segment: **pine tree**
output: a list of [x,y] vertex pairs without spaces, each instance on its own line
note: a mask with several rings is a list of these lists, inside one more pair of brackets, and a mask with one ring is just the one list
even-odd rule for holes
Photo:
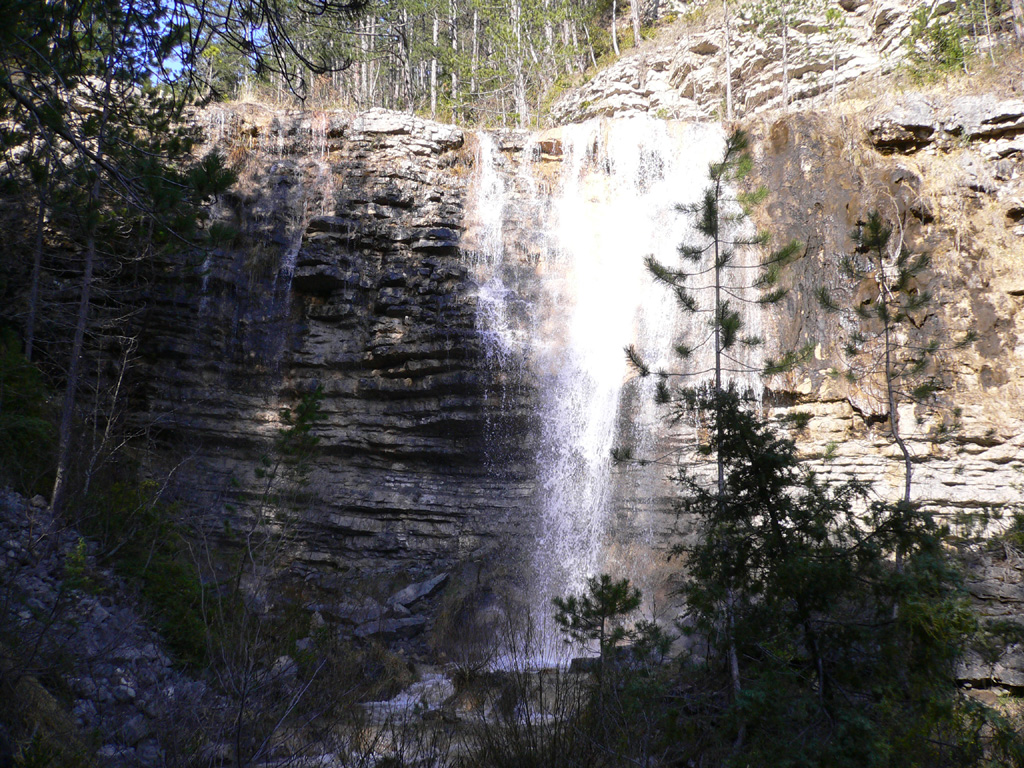
[[[681,341],[674,349],[684,363],[702,352],[711,361],[695,370],[658,371],[658,401],[673,408],[676,416],[694,408],[715,412],[725,401],[726,393],[734,390],[736,377],[751,374],[769,376],[790,368],[807,350],[789,351],[778,360],[769,359],[759,370],[739,357],[736,350],[760,346],[762,339],[744,333],[743,305],[769,305],[781,301],[787,292],[779,286],[780,271],[799,251],[799,243],[791,242],[752,265],[745,264],[738,250],[760,248],[768,242],[767,233],[746,234],[747,207],[764,198],[763,190],[733,198],[731,185],[743,179],[751,169],[747,135],[738,129],[728,137],[722,159],[709,166],[709,184],[698,203],[679,209],[693,217],[700,240],[679,246],[683,268],[668,267],[649,256],[646,263],[654,279],[672,289],[681,312],[707,317],[708,334],[702,339]],[[721,596],[723,608],[721,631],[726,641],[733,700],[738,702],[743,690],[733,611],[734,595],[729,587]],[[727,456],[713,451],[717,480],[714,493],[725,504]],[[626,349],[628,359],[642,377],[653,373],[633,346]],[[667,382],[676,377],[684,383],[673,388]],[[720,418],[715,419],[716,430],[724,424]],[[721,444],[721,434],[710,448]],[[710,277],[702,286],[695,281]],[[736,741],[744,739],[742,727]],[[710,389],[703,383],[711,376]]]
[[846,359],[846,370],[831,369],[834,376],[843,376],[849,383],[863,386],[878,382],[890,434],[901,455],[904,479],[901,499],[906,506],[912,503],[913,460],[900,420],[900,405],[906,403],[924,404],[943,386],[935,363],[943,352],[972,344],[977,336],[972,331],[944,343],[921,328],[933,299],[924,285],[924,278],[930,267],[930,257],[925,253],[914,255],[905,247],[902,234],[893,242],[894,230],[876,209],[851,235],[856,247],[855,252],[842,260],[842,271],[852,283],[843,301],[822,286],[817,292],[819,304],[830,312],[842,314],[853,329],[843,347]]
[[[755,264],[744,263],[743,253],[763,249],[770,237],[764,232],[749,234],[747,223],[749,207],[762,201],[766,193],[763,189],[736,196],[731,187],[746,177],[752,166],[746,133],[738,129],[728,137],[722,159],[709,166],[709,185],[698,202],[678,209],[693,218],[700,240],[679,245],[682,267],[669,267],[648,256],[646,263],[651,276],[673,292],[681,313],[706,317],[709,333],[702,338],[683,340],[674,347],[682,368],[653,372],[633,346],[626,348],[627,358],[641,377],[656,373],[659,380],[658,395],[659,402],[687,407],[693,400],[693,390],[711,375],[713,391],[722,393],[736,377],[752,374],[770,376],[788,369],[808,350],[790,351],[757,367],[740,359],[739,350],[760,347],[762,338],[744,333],[744,307],[778,304],[787,293],[779,284],[782,268],[799,254],[800,243],[793,241],[769,253]],[[692,360],[711,357],[692,371]],[[683,380],[682,386],[670,388],[669,380]]]
[[[677,372],[659,371],[659,399],[673,408],[673,418],[695,407],[709,419],[698,453],[713,459],[718,481],[711,483],[698,465],[680,468],[677,512],[699,521],[700,540],[693,546],[679,545],[672,551],[685,558],[685,596],[692,633],[703,641],[706,652],[683,666],[677,685],[684,713],[671,725],[686,736],[677,746],[679,764],[740,765],[979,765],[988,751],[1019,761],[1021,742],[999,718],[959,696],[954,666],[975,625],[943,546],[943,532],[930,517],[907,504],[873,500],[869,485],[856,481],[826,483],[800,464],[794,442],[776,434],[744,401],[729,377],[753,370],[734,351],[761,341],[745,337],[741,301],[772,303],[783,297],[778,272],[799,250],[793,243],[746,269],[734,249],[764,244],[764,235],[743,235],[743,207],[729,202],[727,186],[748,168],[743,134],[732,135],[722,160],[709,168],[710,185],[700,202],[688,208],[703,240],[679,248],[689,269],[670,268],[649,259],[652,275],[673,290],[683,313],[704,313],[710,333],[696,344],[678,344],[677,353],[686,361],[708,346],[710,363]],[[872,219],[857,240],[868,254],[884,251],[889,234]],[[808,352],[792,350],[758,368],[763,376],[787,369]],[[891,322],[914,310],[921,296],[900,310],[874,310]],[[907,265],[888,291],[908,289],[915,269]],[[632,347],[628,357],[641,375],[655,374]],[[694,283],[700,274],[710,277],[703,286]],[[670,388],[674,376],[684,383]]]
[[[680,684],[687,712],[676,725],[688,738],[678,745],[680,763],[716,765],[944,765],[949,766],[1022,765],[1024,745],[1009,722],[960,695],[955,666],[977,622],[961,593],[958,573],[945,550],[942,531],[927,514],[908,515],[903,505],[871,500],[869,485],[857,481],[825,482],[801,465],[794,445],[745,408],[734,392],[715,394],[706,450],[717,454],[725,468],[724,493],[709,487],[700,477],[682,471],[679,511],[702,520],[702,540],[686,550],[688,571],[684,590],[694,632],[707,640],[707,654],[684,667]],[[731,676],[732,652],[742,659],[742,687],[723,705],[718,679]],[[903,553],[902,567],[892,561],[897,551]]]
[[583,594],[553,598],[553,604],[556,609],[555,620],[566,637],[566,641],[583,645],[596,641],[600,658],[603,666],[614,647],[627,638],[628,634],[622,623],[623,618],[638,609],[641,602],[641,592],[626,579],[615,580],[608,574],[587,578],[587,590]]
[[[182,24],[160,3],[123,3],[99,0],[84,5],[17,3],[11,22],[0,31],[0,109],[6,121],[8,138],[16,135],[44,171],[26,173],[26,165],[7,164],[12,176],[36,188],[39,201],[26,333],[35,350],[39,276],[43,255],[41,224],[57,201],[68,214],[65,232],[77,241],[77,262],[69,270],[78,277],[77,295],[69,323],[66,364],[63,368],[64,395],[58,429],[54,506],[59,508],[64,500],[74,446],[75,423],[83,366],[92,324],[93,298],[102,272],[110,272],[109,262],[137,247],[132,259],[173,238],[186,242],[199,217],[193,206],[205,193],[189,188],[183,169],[193,138],[180,119],[184,103],[171,88],[154,86],[153,79],[174,56],[185,62],[191,41],[185,37]],[[218,185],[230,180],[222,174]]]

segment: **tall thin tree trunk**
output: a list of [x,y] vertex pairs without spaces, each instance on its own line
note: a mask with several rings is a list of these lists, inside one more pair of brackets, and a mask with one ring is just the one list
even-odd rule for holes
[[376,34],[376,18],[371,15],[370,22],[370,33],[368,45],[369,57],[369,75],[370,81],[369,102],[371,107],[378,106],[377,101],[377,85],[379,74],[379,67],[377,62],[374,57]]
[[986,40],[990,61],[994,64],[995,62],[994,49],[991,24],[988,4],[988,0],[983,0],[983,12],[986,31]]
[[369,105],[370,94],[369,77],[369,39],[365,33],[369,24],[365,20],[359,23],[360,30],[364,33],[360,37],[360,47],[362,55],[362,59],[359,65],[360,90],[361,108],[366,109]]
[[634,36],[634,47],[639,46],[641,38],[640,31],[640,0],[631,0],[631,17]]
[[472,31],[472,49],[470,79],[470,98],[474,99],[477,91],[477,71],[479,54],[478,17],[478,9],[474,8],[473,12]]
[[730,12],[728,0],[723,0],[724,16],[725,44],[726,84],[725,83],[726,101],[726,119],[730,121],[733,119],[732,63],[731,58],[731,39]]
[[[91,225],[87,237],[84,258],[84,267],[74,334],[58,433],[58,453],[56,474],[51,503],[54,510],[60,512],[66,499],[68,478],[73,440],[73,430],[81,363],[84,347],[85,334],[88,322],[96,251],[95,227]],[[100,181],[98,176],[91,187],[88,204],[91,210],[99,205]]]
[[38,308],[39,284],[41,277],[41,266],[44,243],[44,234],[46,217],[49,207],[49,201],[52,188],[52,183],[50,179],[51,159],[48,152],[45,166],[46,180],[40,192],[33,248],[33,260],[30,284],[28,315],[26,322],[25,339],[25,358],[31,362],[33,356],[36,320]]
[[515,31],[515,56],[514,67],[515,71],[514,88],[514,97],[518,118],[519,127],[526,127],[529,122],[529,109],[526,98],[525,49],[523,38],[523,31],[522,8],[520,0],[513,0],[512,5],[513,23]]
[[455,0],[451,0],[450,5],[451,45],[452,52],[451,83],[452,117],[454,117],[458,101],[458,88],[459,84],[458,75],[458,41],[457,12]]
[[[718,178],[715,183],[716,219],[713,241],[714,271],[715,282],[714,303],[715,320],[714,325],[715,394],[720,399],[724,393],[722,374],[722,295],[721,228],[720,202],[723,196],[722,179]],[[742,693],[742,681],[736,641],[735,622],[735,597],[733,589],[729,587],[726,591],[726,620],[728,636],[728,656],[733,702],[737,701]],[[725,468],[725,461],[720,448],[724,442],[720,411],[717,420],[717,444],[719,448],[716,454],[718,503],[719,507],[724,504],[726,491]],[[741,719],[736,740],[733,745],[733,753],[738,753],[745,739],[745,720]]]
[[96,253],[96,223],[100,205],[102,172],[102,161],[105,155],[107,127],[114,97],[112,90],[114,66],[108,61],[108,70],[102,96],[103,105],[98,124],[95,147],[94,168],[95,177],[89,191],[86,213],[87,229],[82,282],[65,390],[58,430],[58,442],[57,463],[51,505],[55,512],[60,512],[66,500],[73,441],[74,418],[76,410],[81,361],[84,351],[85,336],[88,324]]
[[612,38],[613,50],[616,57],[620,57],[620,51],[617,38],[617,30],[616,26],[617,16],[617,0],[612,0],[611,36]]
[[588,49],[593,68],[596,68],[597,66],[596,58],[594,48],[589,34],[589,30],[585,25],[584,30],[587,42]]
[[559,74],[560,63],[555,51],[555,34],[554,25],[552,19],[553,15],[551,9],[551,0],[544,0],[544,27],[546,46],[545,57],[551,68],[549,72],[549,75],[553,81]]
[[413,68],[410,37],[408,11],[403,8],[402,13],[403,35],[402,35],[404,55],[404,71],[405,89],[406,111],[410,112],[414,112],[413,85]]
[[437,72],[438,64],[436,52],[438,42],[439,24],[438,17],[436,11],[433,17],[432,34],[432,39],[433,47],[430,68],[430,109],[431,119],[436,119],[437,113]]

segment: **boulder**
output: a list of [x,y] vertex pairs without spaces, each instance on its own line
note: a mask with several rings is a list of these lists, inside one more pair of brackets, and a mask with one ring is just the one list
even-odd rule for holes
[[430,595],[447,581],[449,574],[446,572],[421,582],[410,584],[386,600],[389,605],[395,605],[408,606],[422,598]]

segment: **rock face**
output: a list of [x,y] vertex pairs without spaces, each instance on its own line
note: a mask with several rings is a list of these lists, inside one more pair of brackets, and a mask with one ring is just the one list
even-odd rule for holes
[[[448,587],[464,591],[463,577],[444,579],[475,562],[474,583],[486,591],[491,574],[523,565],[537,496],[536,377],[492,357],[478,313],[479,231],[468,237],[467,203],[478,139],[455,128],[379,111],[363,115],[276,113],[252,107],[205,113],[208,133],[245,170],[238,190],[218,204],[217,217],[234,228],[233,240],[202,263],[177,269],[154,296],[143,351],[147,362],[135,418],[159,440],[153,472],[169,472],[179,494],[204,514],[211,534],[243,530],[273,507],[285,507],[289,573],[318,594],[311,603],[322,616],[360,637],[410,638],[429,630]],[[812,340],[817,346],[812,365],[770,383],[765,401],[776,418],[803,411],[810,421],[797,438],[824,473],[869,479],[884,498],[895,495],[903,481],[877,381],[848,384],[827,375],[842,362],[843,325],[818,310],[813,286],[856,294],[838,265],[853,248],[850,231],[875,208],[896,224],[907,248],[932,256],[926,287],[936,299],[919,324],[920,337],[946,339],[973,328],[981,337],[973,347],[940,355],[938,400],[901,408],[901,422],[914,459],[914,497],[957,527],[980,522],[994,531],[1019,507],[1024,437],[1024,337],[1020,250],[1024,168],[1018,144],[1024,114],[1020,102],[993,94],[956,99],[923,96],[888,105],[881,99],[856,120],[794,114],[753,124],[756,173],[771,192],[760,221],[780,241],[799,238],[808,248],[789,276],[793,290],[778,313],[766,318],[765,334],[784,349]],[[508,133],[489,138],[507,162],[520,216],[505,221],[505,269],[526,303],[532,281],[545,272],[536,211],[521,201],[558,183],[564,143],[558,129],[539,135]],[[301,486],[275,454],[275,437],[289,425],[280,413],[317,390],[324,419],[312,428],[320,441]],[[652,492],[623,482],[612,491],[614,505],[625,509],[653,503],[656,534],[642,554],[631,544],[622,555],[662,565],[667,545],[684,530],[671,512],[671,489]],[[1016,686],[1013,660],[987,678]]]
[[[734,8],[728,31],[720,9],[705,7],[680,12],[693,17],[674,41],[641,46],[602,71],[582,87],[566,94],[553,106],[553,119],[560,124],[601,116],[620,116],[646,111],[668,119],[722,119],[726,117],[726,80],[731,65],[733,116],[747,117],[784,105],[783,70],[787,70],[789,103],[811,106],[831,103],[834,93],[854,84],[868,89],[872,79],[895,69],[909,51],[904,42],[912,24],[911,13],[919,4],[898,0],[851,0],[834,6],[839,15],[835,20],[827,20],[822,7],[798,9],[786,41],[785,59],[781,36],[760,31],[745,8]],[[934,5],[936,16],[952,11],[954,5],[945,3]]]
[[[1024,464],[1024,327],[1021,323],[1024,227],[1019,224],[1024,181],[1024,159],[1019,148],[1021,102],[990,93],[958,98],[912,96],[895,105],[885,101],[852,125],[806,115],[762,121],[756,131],[758,179],[772,191],[763,220],[780,242],[799,237],[808,248],[791,277],[794,289],[772,321],[772,335],[784,346],[815,340],[815,362],[807,369],[774,382],[778,416],[803,412],[811,419],[798,436],[800,446],[824,473],[867,480],[885,498],[899,498],[903,473],[889,431],[880,381],[869,376],[850,383],[826,374],[843,359],[841,346],[849,331],[820,310],[808,286],[823,285],[851,299],[859,295],[839,267],[842,255],[854,251],[849,232],[873,209],[882,212],[911,253],[929,255],[932,265],[919,287],[934,296],[928,312],[917,319],[906,343],[937,338],[943,347],[931,372],[940,388],[935,400],[901,405],[900,423],[913,459],[913,497],[962,536],[1002,532],[1021,511]],[[979,545],[965,556],[968,592],[976,609],[998,629],[987,654],[971,654],[960,673],[978,686],[1020,687],[1024,650],[1020,644],[1022,559],[1014,544]],[[952,350],[952,342],[972,329],[979,337],[974,345]]]
[[[293,508],[291,570],[326,588],[343,570],[387,576],[367,579],[366,596],[384,599],[393,583],[437,574],[447,563],[481,557],[529,492],[520,448],[485,443],[483,434],[502,430],[502,419],[518,417],[495,405],[507,384],[489,369],[476,323],[469,258],[460,249],[467,176],[473,155],[462,130],[380,110],[362,115],[278,113],[252,107],[204,114],[209,137],[244,171],[235,193],[220,202],[217,217],[234,230],[234,242],[169,279],[150,309],[137,423],[151,430],[164,447],[162,463],[152,469],[165,472],[185,461],[171,477],[180,494],[204,510],[212,531],[245,530],[272,493]],[[272,442],[284,427],[280,413],[314,390],[322,393],[321,419],[313,429],[319,443],[301,490],[287,482]]]
[[1024,645],[1021,641],[1021,618],[1024,613],[1024,553],[1010,544],[994,547],[983,547],[968,558],[969,574],[967,585],[971,601],[977,612],[991,623],[991,638],[978,650],[972,651],[965,660],[960,676],[978,687],[1002,686],[1019,690],[1024,687]]
[[[801,286],[820,284],[837,291],[856,291],[840,273],[841,257],[854,251],[849,232],[874,209],[897,225],[897,234],[911,253],[929,255],[933,266],[921,287],[933,296],[931,307],[916,325],[917,340],[939,339],[946,346],[972,329],[980,338],[970,348],[941,353],[933,373],[942,389],[934,405],[907,403],[901,411],[901,426],[911,441],[915,478],[915,497],[951,519],[963,513],[1011,512],[1020,501],[1019,481],[1022,441],[1022,374],[1020,309],[1021,229],[1013,214],[1021,193],[1021,154],[1000,151],[1015,136],[1012,119],[1017,104],[989,96],[971,98],[969,112],[963,99],[933,105],[927,120],[906,117],[921,110],[912,105],[880,111],[851,132],[865,131],[875,141],[875,150],[842,139],[828,123],[810,116],[796,116],[761,125],[757,142],[762,181],[771,191],[765,222],[780,241],[795,237],[807,244],[807,253],[794,271],[794,289],[773,325],[783,347],[805,339],[818,343],[816,367],[774,385],[814,414],[808,433],[810,451],[823,455],[831,444],[832,470],[857,475],[892,488],[898,486],[899,464],[887,433],[882,392],[870,377],[851,385],[827,377],[828,367],[842,367],[842,344],[848,332],[818,309],[814,296]],[[931,147],[911,156],[897,156],[886,137],[896,131],[911,132],[924,124],[934,127]],[[1006,133],[996,132],[969,144],[941,145],[940,135],[958,135],[988,125],[1006,125]],[[958,422],[948,439],[936,440],[945,419]]]

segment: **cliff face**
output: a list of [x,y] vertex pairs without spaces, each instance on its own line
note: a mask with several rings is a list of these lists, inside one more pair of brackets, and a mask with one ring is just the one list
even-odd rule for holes
[[[866,479],[884,499],[900,498],[903,477],[901,459],[890,435],[883,384],[876,375],[849,382],[826,375],[830,367],[843,365],[842,344],[851,330],[821,311],[811,289],[822,284],[848,301],[869,295],[871,287],[852,283],[839,268],[841,257],[854,251],[849,233],[873,209],[883,214],[911,253],[928,255],[932,262],[919,287],[934,297],[903,342],[923,344],[936,339],[943,348],[929,372],[941,387],[933,400],[902,403],[899,419],[913,462],[912,497],[967,540],[1001,532],[1021,510],[1024,469],[1024,306],[1024,227],[1020,225],[1024,170],[1020,139],[1024,134],[1024,102],[992,93],[970,95],[904,95],[898,106],[887,96],[842,119],[802,115],[760,121],[756,126],[759,176],[772,192],[762,219],[780,241],[795,237],[807,244],[806,254],[794,267],[791,293],[772,321],[775,336],[783,346],[809,339],[817,343],[813,364],[772,384],[780,401],[779,416],[799,411],[811,415],[806,429],[797,435],[801,449],[828,474]],[[965,560],[969,598],[980,614],[994,620],[1019,623],[1024,615],[1024,562],[1014,545],[976,544]],[[972,652],[960,675],[972,684],[1019,687],[1024,681],[1024,645],[997,640],[987,658]],[[973,329],[979,338],[970,347],[950,349],[954,341]]]
[[517,416],[495,404],[508,384],[490,370],[476,325],[469,259],[459,248],[471,151],[461,130],[383,111],[361,115],[278,113],[254,107],[206,112],[210,135],[243,171],[237,190],[218,205],[217,217],[236,231],[235,242],[177,274],[154,299],[147,321],[145,385],[136,419],[160,440],[163,471],[181,464],[171,483],[209,519],[210,528],[243,530],[269,489],[278,494],[273,439],[284,428],[279,411],[294,407],[304,393],[320,391],[322,419],[313,430],[321,440],[304,486],[285,495],[294,511],[292,569],[329,588],[332,576],[343,571],[385,575],[371,592],[387,591],[392,576],[402,581],[482,555],[528,492],[520,449],[484,442],[484,436],[508,429],[501,420]]
[[[889,76],[919,58],[928,59],[932,42],[915,27],[915,12],[926,12],[932,26],[952,22],[958,9],[954,3],[933,3],[927,8],[906,0],[845,0],[829,6],[792,3],[785,8],[790,22],[785,40],[773,21],[757,22],[750,7],[730,3],[731,14],[727,20],[722,9],[711,4],[693,4],[678,10],[682,22],[625,54],[580,87],[562,94],[552,107],[552,117],[558,125],[595,117],[650,113],[665,119],[746,119],[791,105],[817,109],[832,109],[847,93],[876,94],[889,88]],[[1010,17],[994,15],[988,19],[987,35],[975,34],[974,43],[983,57],[993,45],[994,35],[1011,26]]]
[[[425,600],[457,566],[460,583],[486,584],[490,574],[527,565],[546,479],[538,463],[551,454],[540,411],[546,372],[527,356],[502,356],[487,324],[488,278],[497,272],[516,297],[510,327],[523,333],[559,329],[557,290],[542,321],[524,316],[540,303],[537,285],[557,271],[540,227],[566,166],[562,131],[490,136],[510,201],[501,210],[504,262],[486,262],[487,231],[468,215],[481,194],[480,137],[412,117],[379,112],[361,115],[277,113],[252,106],[204,113],[207,131],[244,172],[238,190],[218,204],[216,216],[235,230],[234,239],[201,263],[184,264],[153,297],[142,351],[147,361],[135,419],[158,439],[152,470],[170,474],[179,494],[204,515],[211,533],[245,529],[274,496],[290,510],[288,571],[319,591],[319,608],[366,634],[388,612],[388,628],[408,634],[428,627],[434,610]],[[805,454],[828,474],[866,478],[885,499],[899,496],[903,468],[889,434],[880,384],[869,376],[851,384],[826,375],[842,363],[843,324],[819,311],[813,290],[820,284],[854,299],[859,289],[839,270],[840,257],[854,249],[849,232],[874,209],[896,225],[906,247],[933,260],[922,286],[936,297],[912,335],[947,340],[973,328],[980,336],[974,346],[939,354],[937,400],[902,406],[899,419],[914,459],[914,497],[956,527],[998,529],[1020,504],[1024,411],[1021,236],[1024,104],[997,92],[965,99],[941,94],[864,102],[836,116],[773,113],[753,123],[756,174],[771,194],[759,220],[779,242],[797,237],[807,249],[790,273],[791,292],[782,308],[765,319],[765,334],[780,348],[815,342],[815,360],[798,372],[768,383],[764,402],[775,418],[802,411],[810,420],[797,437]],[[620,472],[610,491],[613,523],[625,532],[604,543],[608,564],[620,569],[641,561],[647,572],[665,571],[666,544],[689,530],[671,514],[671,487],[661,478],[649,483]],[[279,413],[313,390],[323,393],[320,441],[307,483],[286,493],[274,472],[273,439],[285,425]],[[983,555],[970,591],[984,612],[1018,617],[1024,598],[1019,559],[1008,553]],[[971,679],[1023,684],[1013,654],[970,672]],[[627,389],[620,404],[620,430],[626,430],[641,393]],[[639,525],[629,515],[645,506],[650,520]],[[690,438],[666,433],[661,439],[675,446]],[[396,602],[395,591],[410,581],[414,590]],[[424,611],[408,619],[413,602]]]
[[[854,117],[827,119],[805,114],[760,122],[757,129],[760,176],[771,192],[763,218],[780,242],[795,237],[806,244],[806,254],[793,271],[794,290],[773,321],[775,336],[784,347],[808,339],[817,344],[814,365],[771,385],[815,414],[808,428],[807,450],[821,456],[832,443],[832,471],[858,475],[896,494],[903,474],[888,428],[883,381],[867,374],[852,383],[824,375],[829,367],[844,369],[842,348],[851,330],[819,308],[811,289],[821,284],[849,303],[869,296],[869,285],[852,284],[840,269],[841,258],[855,249],[849,233],[875,209],[894,227],[894,236],[913,254],[927,255],[932,263],[917,289],[933,296],[930,305],[913,322],[904,343],[923,345],[934,339],[942,349],[927,373],[940,386],[935,400],[902,403],[899,420],[914,459],[914,497],[951,520],[962,513],[982,513],[989,509],[1006,511],[1019,501],[1022,437],[1021,277],[1022,270],[1019,214],[1022,164],[1016,147],[1024,133],[1024,103],[991,94],[966,98],[906,97],[899,109],[877,102]],[[969,331],[977,332],[977,342],[962,349],[950,348]],[[955,428],[940,440],[945,426]]]

